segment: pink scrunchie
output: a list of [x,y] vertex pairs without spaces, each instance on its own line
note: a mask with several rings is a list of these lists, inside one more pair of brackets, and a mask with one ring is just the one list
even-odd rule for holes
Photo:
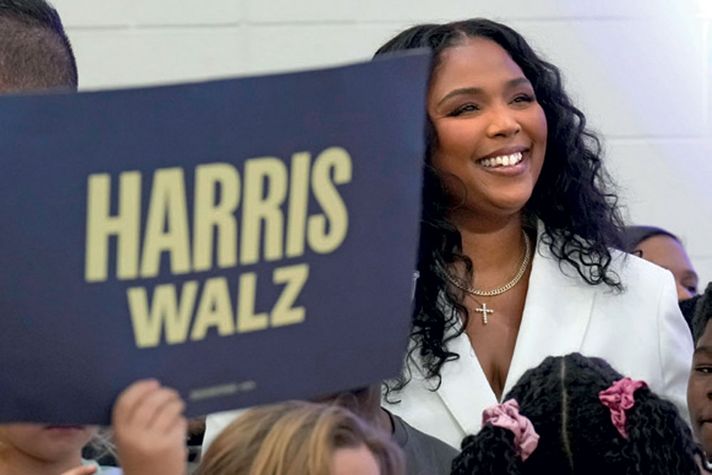
[[520,457],[524,461],[531,455],[538,445],[539,436],[536,432],[530,420],[519,413],[519,406],[516,400],[510,398],[506,402],[486,408],[483,412],[482,425],[490,424],[510,430],[514,435],[514,442]]
[[625,377],[615,382],[608,388],[599,392],[599,398],[602,404],[610,409],[612,422],[623,438],[628,439],[628,434],[626,428],[626,411],[632,408],[635,402],[634,397],[634,392],[640,388],[647,387],[646,382],[639,380],[633,380],[629,377]]

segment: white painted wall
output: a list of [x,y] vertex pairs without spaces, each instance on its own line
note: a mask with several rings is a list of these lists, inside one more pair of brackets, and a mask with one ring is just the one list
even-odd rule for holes
[[569,90],[606,142],[608,166],[619,182],[630,222],[663,226],[682,237],[704,282],[712,281],[712,131],[712,0],[226,0],[54,0],[72,39],[79,62],[81,87],[87,89],[161,83],[290,70],[368,59],[379,45],[403,28],[415,23],[485,16],[510,24],[523,33],[543,55],[562,68]]

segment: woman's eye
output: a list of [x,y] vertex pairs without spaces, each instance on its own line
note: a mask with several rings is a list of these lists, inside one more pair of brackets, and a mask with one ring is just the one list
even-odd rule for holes
[[515,97],[512,102],[517,103],[530,103],[534,101],[534,97],[533,95],[525,94],[520,94]]
[[464,104],[454,109],[449,115],[452,116],[458,116],[467,113],[475,112],[479,110],[479,108],[477,105],[470,103],[466,104]]
[[701,373],[706,375],[708,374],[712,374],[712,366],[706,365],[698,365],[700,366],[695,366],[695,372]]

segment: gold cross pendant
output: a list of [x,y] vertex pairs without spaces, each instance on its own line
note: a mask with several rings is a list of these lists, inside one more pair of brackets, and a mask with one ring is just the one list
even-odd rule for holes
[[475,309],[476,312],[482,313],[482,320],[484,325],[488,325],[488,314],[493,314],[495,310],[489,309],[488,309],[486,304],[482,303],[480,307]]

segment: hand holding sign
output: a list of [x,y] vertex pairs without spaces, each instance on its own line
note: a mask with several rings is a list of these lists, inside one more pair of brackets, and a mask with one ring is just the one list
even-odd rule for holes
[[186,454],[185,441],[188,421],[182,415],[185,405],[178,394],[173,390],[162,387],[156,380],[143,380],[133,384],[121,393],[114,407],[112,424],[120,462],[124,475],[172,475],[186,473]]

